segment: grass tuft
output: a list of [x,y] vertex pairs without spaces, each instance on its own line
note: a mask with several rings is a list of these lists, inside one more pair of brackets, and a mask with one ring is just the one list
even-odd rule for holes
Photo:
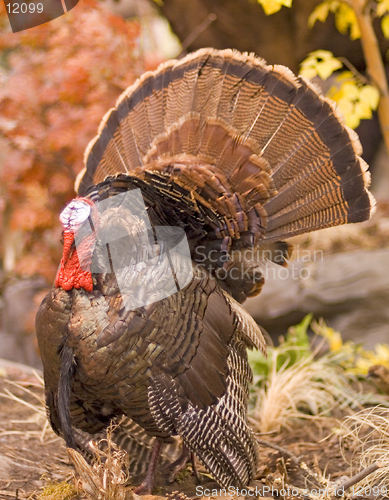
[[126,452],[118,447],[112,440],[112,435],[113,427],[111,426],[107,432],[107,438],[100,440],[98,443],[90,442],[90,446],[94,452],[95,458],[93,465],[89,465],[79,452],[69,448],[67,450],[69,455],[75,467],[77,477],[77,486],[92,500],[125,500],[128,490],[126,490],[125,485],[128,480],[128,461],[128,456]]
[[[359,346],[351,343],[343,344],[340,334],[326,326],[324,322],[312,322],[312,315],[308,315],[300,324],[290,328],[278,347],[269,348],[267,359],[261,352],[249,352],[249,360],[254,372],[254,388],[252,392],[251,403],[250,422],[262,433],[273,431],[280,431],[283,426],[291,431],[295,418],[313,419],[318,421],[322,418],[343,416],[360,409],[367,404],[389,406],[389,398],[370,392],[364,394],[359,380],[365,380],[365,373],[358,371],[358,364],[364,353]],[[321,343],[313,350],[307,333],[310,325],[321,338]],[[326,342],[331,349],[319,356]]]
[[367,488],[371,488],[371,494],[381,494],[384,490],[389,494],[389,409],[377,406],[372,408],[367,408],[345,418],[342,425],[340,434],[342,452],[346,448],[354,450],[353,457],[350,465],[357,470],[377,464],[379,468],[374,472],[362,480],[358,485],[358,490],[367,492]]

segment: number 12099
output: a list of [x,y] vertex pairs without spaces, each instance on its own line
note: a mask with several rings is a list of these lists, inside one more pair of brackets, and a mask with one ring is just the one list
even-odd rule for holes
[[43,12],[43,4],[41,3],[36,4],[34,3],[26,4],[28,3],[18,3],[14,2],[12,4],[8,3],[6,6],[9,14],[10,13],[16,14],[20,13],[24,14],[25,13],[32,13],[36,12],[41,13]]

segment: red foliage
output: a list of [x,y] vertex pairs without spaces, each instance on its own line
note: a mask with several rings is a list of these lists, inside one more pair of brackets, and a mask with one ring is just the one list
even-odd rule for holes
[[[83,168],[83,155],[86,146],[96,133],[99,122],[121,93],[144,70],[143,61],[139,54],[139,25],[111,14],[95,0],[83,0],[67,14],[41,26],[18,33],[0,32],[0,51],[5,55],[0,67],[0,133],[6,138],[7,152],[0,166],[0,252],[6,268],[23,275],[42,274],[52,282],[61,256],[58,215],[63,205],[74,196],[73,186],[76,175]],[[3,3],[0,3],[0,26],[7,25]]]

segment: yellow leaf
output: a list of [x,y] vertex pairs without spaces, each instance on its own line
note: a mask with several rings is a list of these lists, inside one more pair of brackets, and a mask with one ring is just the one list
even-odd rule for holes
[[367,359],[362,358],[358,358],[355,362],[355,367],[357,368],[356,373],[356,374],[360,374],[367,375],[369,369],[372,365],[371,361],[370,363]]
[[369,106],[372,110],[376,110],[378,106],[379,100],[379,91],[374,87],[370,85],[364,85],[360,91],[359,96],[360,101],[365,104]]
[[372,111],[370,107],[363,103],[359,102],[355,104],[355,113],[358,117],[360,119],[371,119],[372,117]]
[[343,94],[339,88],[338,86],[332,85],[327,93],[327,96],[333,100],[337,102],[342,98]]
[[346,118],[353,115],[354,113],[354,106],[353,102],[346,97],[343,97],[337,101],[338,106],[341,111],[345,117]]
[[316,64],[317,61],[315,57],[308,56],[305,60],[303,60],[300,66],[303,68],[311,67]]
[[333,53],[331,51],[323,50],[317,50],[310,53],[308,55],[316,59],[321,59],[325,60],[333,57]]
[[279,11],[283,5],[287,7],[291,7],[292,3],[292,0],[258,0],[258,1],[263,8],[266,15],[270,15],[275,13]]
[[355,17],[355,23],[352,23],[350,29],[350,38],[353,40],[359,39],[361,37],[361,33],[359,25],[357,20]]
[[350,36],[352,39],[356,39],[360,37],[360,31],[359,26],[356,15],[353,9],[344,3],[341,3],[335,13],[335,23],[337,28],[340,33],[345,34],[350,28]]
[[359,126],[360,122],[360,120],[356,114],[352,114],[345,117],[347,126],[353,129],[355,129]]
[[341,335],[339,332],[334,331],[330,339],[329,340],[329,346],[331,351],[335,351],[341,349],[343,345],[343,343]]
[[341,91],[345,97],[346,97],[350,100],[355,100],[359,99],[359,94],[360,92],[357,86],[354,82],[347,82],[341,85]]
[[348,97],[343,97],[337,101],[339,109],[345,117],[346,125],[353,129],[358,127],[359,123],[360,123],[360,119],[355,112],[355,105]]
[[376,12],[379,17],[383,16],[385,13],[389,11],[389,0],[380,0],[377,6]]
[[333,56],[332,52],[323,50],[317,50],[309,54],[308,58],[304,60],[301,64],[301,74],[308,78],[312,78],[317,75],[324,80],[328,78],[333,72],[342,67],[342,63],[338,59]]
[[329,1],[330,7],[330,12],[335,13],[338,9],[340,5],[343,2],[340,0],[331,0],[333,1]]
[[352,81],[354,80],[354,76],[352,72],[350,71],[344,71],[338,75],[336,79],[336,81],[341,82],[346,80],[348,81]]
[[310,80],[314,78],[317,74],[316,70],[312,68],[302,68],[300,71],[300,75],[301,75]]
[[330,6],[328,2],[324,2],[320,4],[312,11],[312,12],[309,17],[308,22],[308,27],[311,28],[313,27],[316,21],[325,22],[328,16],[330,10]]
[[359,124],[361,119],[370,119],[372,116],[372,111],[377,108],[379,99],[379,94],[376,88],[370,85],[359,86],[354,77],[347,72],[343,72],[337,79],[337,81],[343,81],[340,87],[336,86],[332,86],[328,92],[328,96],[337,102],[339,108],[345,117],[347,125],[352,128],[356,128]]
[[389,367],[389,345],[387,344],[376,344],[375,348],[376,356],[376,364],[380,364],[385,365]]
[[381,23],[381,28],[385,38],[389,38],[389,15],[386,15],[382,18]]
[[325,61],[318,63],[317,68],[317,73],[320,77],[321,79],[326,80],[333,72],[342,67],[342,63],[338,60],[334,58],[333,59],[329,59]]

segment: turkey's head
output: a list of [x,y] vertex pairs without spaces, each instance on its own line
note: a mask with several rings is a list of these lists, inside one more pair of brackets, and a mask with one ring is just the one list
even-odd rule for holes
[[63,227],[63,254],[58,272],[55,281],[55,286],[68,290],[75,288],[82,288],[88,291],[93,291],[93,286],[92,275],[90,269],[91,261],[96,239],[96,231],[98,223],[97,210],[93,201],[87,198],[76,198],[69,203],[62,212],[60,216],[60,221]]

